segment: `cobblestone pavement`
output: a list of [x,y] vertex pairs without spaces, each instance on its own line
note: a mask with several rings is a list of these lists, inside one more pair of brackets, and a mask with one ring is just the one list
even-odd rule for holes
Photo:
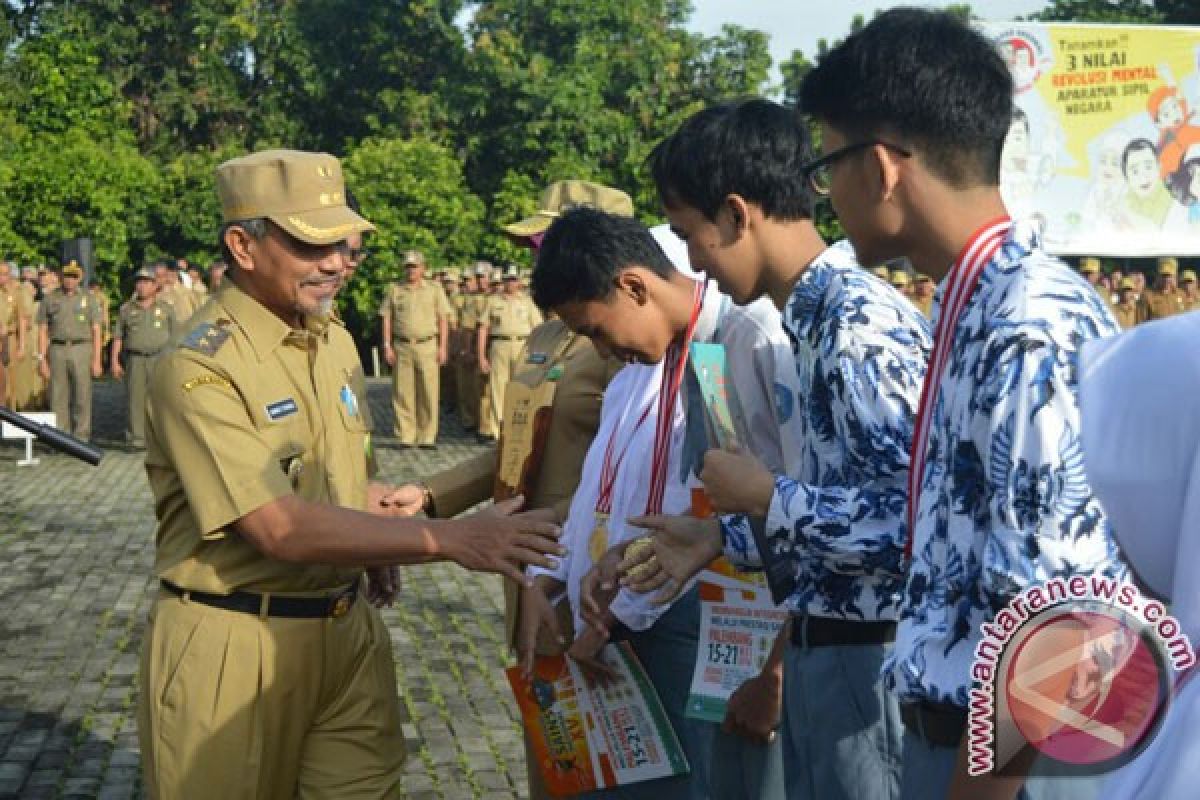
[[[103,381],[96,386],[94,424],[98,443],[109,451],[97,468],[39,449],[40,465],[17,468],[24,444],[0,444],[0,676],[0,798],[100,798],[114,800],[141,796],[134,711],[136,676],[141,636],[152,595],[153,509],[140,454],[118,446],[124,424],[124,389]],[[405,568],[400,602],[384,613],[395,647],[398,683],[409,720],[404,729],[410,746],[403,788],[411,798],[512,798],[526,795],[523,752],[515,708],[503,671],[505,660],[500,579],[472,574],[448,564]],[[400,482],[441,469],[482,449],[450,420],[444,420],[438,451],[400,450],[390,436],[391,415],[388,385],[372,380],[368,393],[377,426],[376,447],[384,480]]]

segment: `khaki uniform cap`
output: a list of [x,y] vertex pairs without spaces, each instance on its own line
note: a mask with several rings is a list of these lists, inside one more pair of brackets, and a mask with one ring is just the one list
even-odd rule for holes
[[890,281],[891,277],[891,274],[887,266],[877,266],[870,270],[874,275],[886,281]]
[[625,192],[595,183],[576,180],[557,181],[544,190],[539,200],[539,210],[529,217],[504,227],[507,233],[516,237],[528,237],[545,232],[556,218],[572,208],[587,207],[621,216],[632,217],[634,210],[632,199]]
[[502,281],[504,277],[504,273],[501,269],[497,268],[491,272],[490,279],[493,283]]
[[890,281],[894,285],[905,286],[909,285],[910,281],[908,273],[904,271],[899,270],[891,273]]
[[403,262],[403,266],[418,265],[424,266],[426,263],[423,253],[417,250],[410,250],[405,252]]
[[1085,257],[1080,261],[1079,272],[1082,274],[1093,274],[1100,271],[1100,263],[1098,258],[1092,257]]
[[79,265],[74,261],[72,261],[62,268],[61,272],[64,277],[69,277],[83,278],[83,272]]
[[458,269],[451,268],[444,271],[441,277],[442,282],[453,282],[457,283],[460,279],[460,273]]
[[1170,257],[1167,257],[1158,259],[1158,275],[1177,275],[1178,265],[1177,259]]
[[149,267],[142,267],[134,275],[135,282],[139,280],[147,280],[156,281],[156,276],[154,270]]
[[1130,277],[1125,277],[1120,281],[1119,290],[1132,290],[1136,291],[1136,282]]
[[1181,276],[1181,283],[1192,282],[1197,282],[1197,275],[1195,271],[1188,269],[1190,270],[1184,270]]
[[268,150],[223,162],[216,170],[217,189],[221,204],[223,221],[227,223],[265,217],[300,241],[318,245],[335,244],[352,234],[374,231],[374,226],[346,205],[345,190],[340,163],[333,155],[289,150]]

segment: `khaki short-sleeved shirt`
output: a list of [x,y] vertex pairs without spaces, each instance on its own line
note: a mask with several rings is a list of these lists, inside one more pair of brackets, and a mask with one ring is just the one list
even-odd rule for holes
[[142,353],[152,353],[160,350],[168,344],[175,330],[176,325],[170,306],[156,298],[154,302],[149,308],[142,308],[135,300],[131,300],[122,305],[118,317],[115,338],[122,340],[122,347],[127,351]]
[[1187,305],[1182,291],[1177,289],[1170,292],[1149,289],[1144,293],[1143,302],[1143,316],[1145,320],[1150,320],[1166,318],[1187,311]]
[[181,340],[166,351],[153,374],[148,405],[146,469],[155,499],[158,522],[155,567],[157,575],[190,590],[224,593],[239,589],[263,592],[313,592],[343,587],[361,573],[356,568],[285,563],[268,559],[229,527],[237,520],[271,501],[293,494],[308,501],[364,510],[372,463],[364,377],[351,335],[327,318],[309,318],[305,330],[294,330],[230,282],[186,327]]
[[518,293],[514,295],[500,295],[491,297],[487,307],[487,317],[490,336],[528,336],[543,320],[542,315],[530,298],[526,295]]
[[177,323],[184,324],[193,315],[199,306],[196,295],[188,288],[180,284],[175,284],[168,290],[160,294],[160,299],[166,302],[173,309]]
[[48,325],[49,337],[51,341],[92,341],[92,326],[101,324],[99,307],[85,290],[78,289],[69,296],[60,289],[43,298],[39,309],[37,321]]
[[392,321],[392,338],[421,339],[437,335],[439,317],[448,319],[452,312],[448,301],[441,287],[429,281],[423,281],[418,285],[399,283],[391,284],[386,292],[378,314],[382,317],[390,317]]
[[446,316],[448,324],[451,330],[457,329],[460,325],[460,314],[459,309],[458,294],[451,295],[442,288],[443,297],[446,301]]

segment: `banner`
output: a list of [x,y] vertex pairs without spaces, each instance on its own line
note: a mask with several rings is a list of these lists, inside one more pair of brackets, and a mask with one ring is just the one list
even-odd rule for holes
[[741,585],[705,581],[712,573],[703,573],[699,588],[702,607],[698,654],[685,713],[687,717],[716,722],[724,721],[728,700],[737,688],[760,672],[767,659],[779,631],[787,620],[788,610],[775,606],[768,590]]
[[984,32],[995,41],[1014,75],[1016,112],[1002,154],[1001,192],[1013,218],[1035,218],[1041,225],[1045,248],[1059,254],[1125,256],[1200,255],[1200,28],[1179,26],[1085,25],[1014,22],[984,25]]
[[547,789],[556,796],[571,796],[582,792],[689,773],[689,765],[652,684],[627,643],[607,644],[600,657],[617,672],[617,678],[605,686],[589,683],[573,660],[565,656],[536,658],[532,682],[523,679],[517,666],[506,670]]

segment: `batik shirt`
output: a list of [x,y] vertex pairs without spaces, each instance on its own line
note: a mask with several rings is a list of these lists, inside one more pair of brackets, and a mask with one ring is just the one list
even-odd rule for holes
[[802,274],[784,311],[784,328],[791,337],[799,392],[779,399],[783,407],[786,475],[777,475],[766,525],[754,531],[745,515],[722,518],[726,554],[739,568],[765,568],[775,601],[815,616],[862,620],[896,620],[902,591],[908,479],[913,424],[932,341],[928,323],[912,303],[859,265],[852,247],[844,241],[825,250]]
[[[1087,281],[1044,252],[1030,226],[1014,226],[983,271],[957,325],[930,419],[925,470],[918,494],[913,549],[895,648],[884,667],[885,682],[902,700],[967,705],[972,661],[983,623],[990,622],[1009,601],[1026,588],[1054,578],[1098,574],[1120,579],[1126,575],[1104,514],[1085,477],[1077,390],[1079,350],[1084,342],[1120,332],[1112,315]],[[944,284],[937,293],[936,320]]]

